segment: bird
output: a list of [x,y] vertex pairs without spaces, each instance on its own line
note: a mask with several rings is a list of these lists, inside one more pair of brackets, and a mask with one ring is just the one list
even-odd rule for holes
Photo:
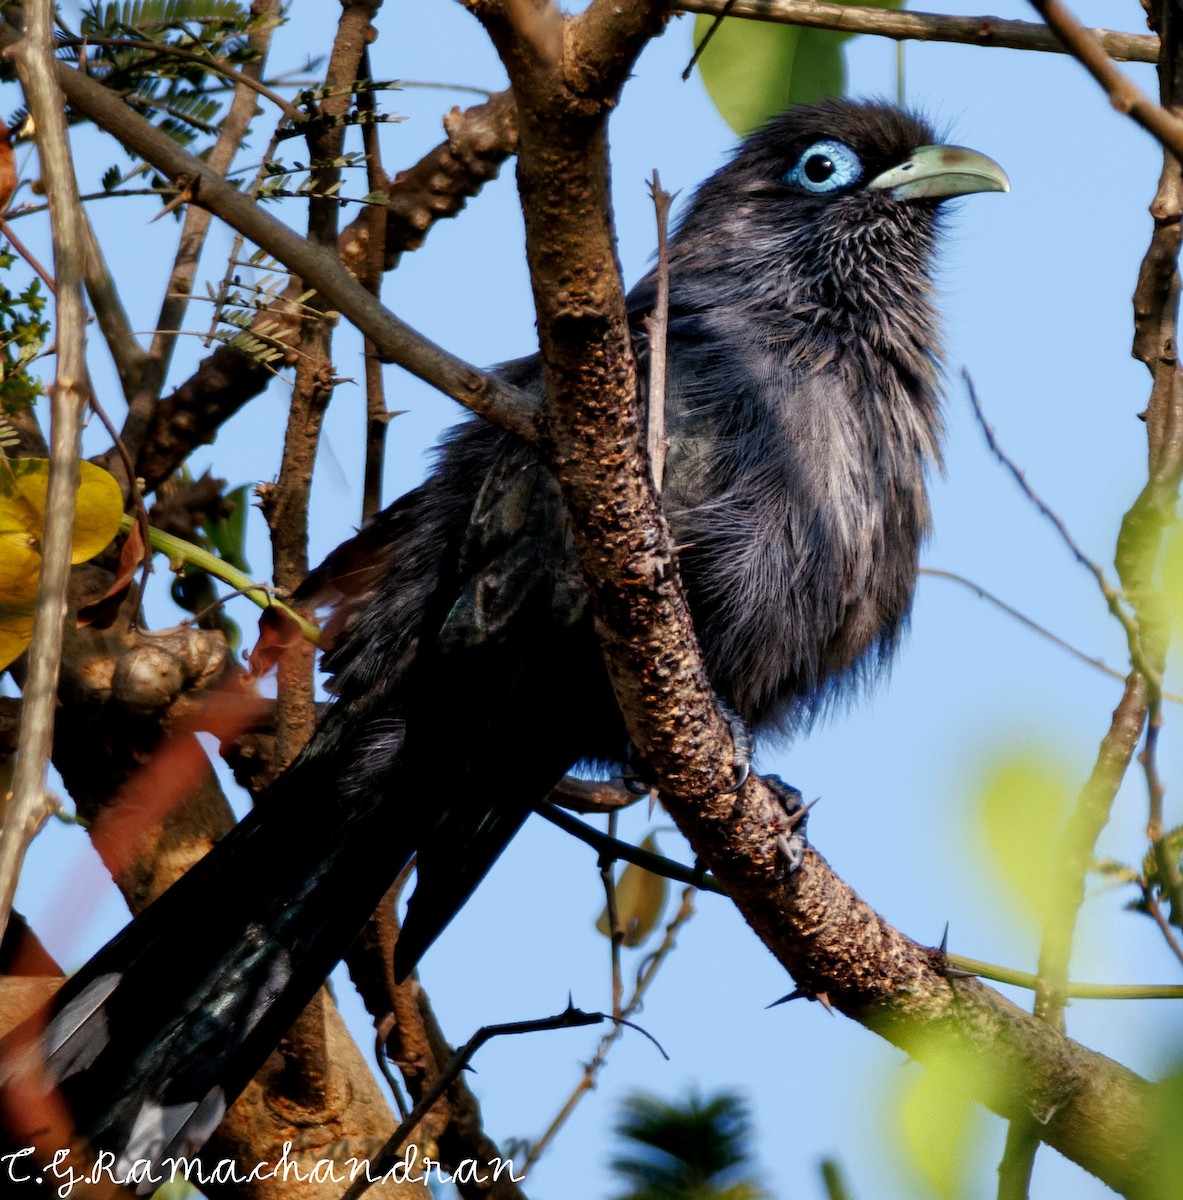
[[[562,493],[539,449],[477,417],[448,434],[431,474],[325,559],[299,590],[298,602],[327,610],[323,661],[333,697],[308,745],[225,839],[66,982],[30,1036],[9,1056],[33,1053],[68,1108],[79,1139],[115,1155],[118,1167],[197,1151],[320,985],[396,877],[414,859],[417,879],[396,948],[396,975],[407,976],[532,811],[576,764],[625,762],[629,743],[602,659]],[[941,458],[942,335],[932,273],[947,199],[1010,187],[1002,167],[979,152],[940,143],[923,118],[888,104],[834,99],[789,110],[750,134],[689,200],[669,244],[664,507],[705,668],[717,697],[752,732],[799,732],[837,700],[861,692],[891,659],[907,621],[930,514],[925,482]],[[627,297],[644,403],[650,350],[645,321],[657,302],[656,268]],[[497,367],[500,377],[543,401],[542,370],[537,355]],[[0,1106],[11,1110],[12,1067],[0,1067]]]

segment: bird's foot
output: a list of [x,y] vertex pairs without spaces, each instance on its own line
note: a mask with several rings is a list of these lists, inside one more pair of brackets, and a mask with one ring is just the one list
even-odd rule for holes
[[765,783],[775,794],[784,810],[787,818],[787,827],[777,834],[778,847],[785,860],[790,874],[798,870],[802,865],[807,847],[806,827],[808,814],[816,801],[805,803],[799,790],[787,784],[777,776],[769,775],[763,777]]
[[736,793],[743,787],[750,775],[754,744],[754,739],[746,724],[736,711],[725,701],[720,700],[719,705],[727,721],[733,742],[734,775],[731,784],[722,794],[727,795]]

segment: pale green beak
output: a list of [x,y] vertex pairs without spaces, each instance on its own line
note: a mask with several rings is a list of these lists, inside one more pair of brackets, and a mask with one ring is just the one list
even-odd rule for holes
[[917,148],[906,161],[881,173],[866,184],[869,189],[889,191],[895,199],[941,199],[989,191],[1009,192],[1010,186],[1006,173],[995,161],[975,151],[960,146],[930,145]]

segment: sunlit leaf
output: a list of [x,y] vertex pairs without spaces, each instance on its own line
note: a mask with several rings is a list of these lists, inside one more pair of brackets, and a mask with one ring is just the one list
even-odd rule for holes
[[987,1116],[973,1096],[991,1093],[1001,1081],[990,1078],[993,1068],[982,1060],[950,1046],[925,1053],[923,1068],[908,1070],[901,1093],[892,1104],[900,1134],[898,1141],[904,1159],[922,1186],[922,1193],[945,1200],[956,1200],[976,1194],[987,1127]]
[[1049,757],[1033,754],[1015,753],[994,762],[981,786],[977,807],[983,839],[1012,896],[1033,915],[1042,920],[1048,916],[1048,905],[1054,902],[1055,862],[1059,834],[1070,804],[1071,784],[1063,768]]
[[1152,1125],[1152,1144],[1154,1148],[1148,1159],[1156,1165],[1156,1172],[1143,1196],[1148,1200],[1175,1200],[1183,1194],[1183,1139],[1178,1135],[1183,1126],[1183,1064],[1176,1063],[1174,1070],[1163,1078],[1153,1089],[1152,1102],[1154,1117]]
[[[631,948],[643,943],[658,923],[664,910],[668,891],[668,880],[663,876],[656,875],[633,863],[627,863],[616,885],[616,901],[617,915],[623,934],[623,945]],[[596,922],[596,930],[608,938],[612,933],[607,904]],[[651,833],[642,842],[640,848],[653,853],[658,853],[655,837]]]

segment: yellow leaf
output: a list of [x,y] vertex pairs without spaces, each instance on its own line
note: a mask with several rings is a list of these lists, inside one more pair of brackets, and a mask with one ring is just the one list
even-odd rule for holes
[[[656,875],[634,864],[628,863],[616,885],[616,903],[618,920],[624,936],[622,944],[630,948],[639,945],[648,937],[660,919],[665,906],[669,882],[665,877]],[[612,935],[607,905],[596,922],[596,930],[608,938]],[[655,837],[650,833],[641,844],[640,848],[653,853],[658,853]]]
[[0,600],[0,669],[4,669],[23,653],[30,643],[32,636],[35,593],[23,600],[6,597]]
[[[25,650],[31,640],[34,608],[40,571],[40,549],[48,486],[49,463],[44,459],[0,459],[0,670],[7,666]],[[109,473],[91,463],[80,463],[80,479],[73,532],[71,561],[75,564],[88,560],[104,549],[118,533],[123,506],[123,497],[119,485]]]
[[[49,464],[47,459],[26,458],[6,460],[0,467],[0,536],[38,548],[42,533],[49,476]],[[73,534],[72,563],[76,564],[93,558],[111,542],[118,530],[123,508],[123,497],[119,485],[107,471],[86,461],[79,463],[80,475]]]

